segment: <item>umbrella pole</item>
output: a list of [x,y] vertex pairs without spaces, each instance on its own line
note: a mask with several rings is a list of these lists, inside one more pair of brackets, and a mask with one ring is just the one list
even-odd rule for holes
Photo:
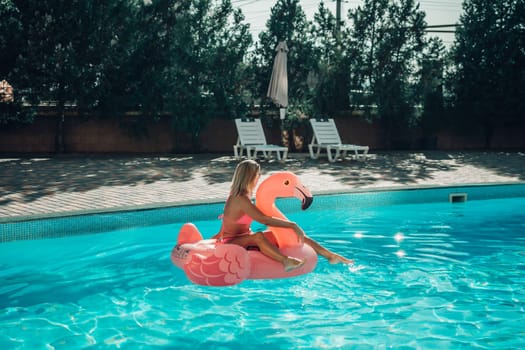
[[[281,131],[280,136],[281,142],[283,145],[284,147],[284,121],[286,114],[286,108],[282,107],[279,109],[280,123],[280,127]],[[289,144],[289,139],[288,142]],[[287,136],[289,136],[288,134]]]

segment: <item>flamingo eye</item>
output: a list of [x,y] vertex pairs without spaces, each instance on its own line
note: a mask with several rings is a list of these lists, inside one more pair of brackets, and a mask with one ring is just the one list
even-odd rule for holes
[[291,183],[290,182],[289,180],[285,180],[284,183],[285,186],[287,186]]

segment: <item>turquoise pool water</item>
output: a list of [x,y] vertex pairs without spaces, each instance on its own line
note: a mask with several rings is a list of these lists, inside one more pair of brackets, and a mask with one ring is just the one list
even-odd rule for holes
[[[304,212],[290,210],[289,218],[298,221],[310,236],[335,251],[355,259],[355,266],[332,266],[322,260],[311,274],[284,280],[246,281],[237,286],[225,288],[202,287],[191,284],[180,271],[171,264],[169,257],[181,223],[121,229],[102,233],[40,240],[22,240],[0,243],[0,349],[74,349],[90,347],[98,349],[164,348],[169,349],[371,349],[398,348],[413,349],[520,349],[525,345],[525,197],[470,200],[464,203],[432,202],[403,204],[397,199],[407,194],[384,193],[381,201],[355,202],[356,195],[317,197],[312,208]],[[196,226],[209,235],[217,231],[219,223],[214,213],[221,205],[206,206],[206,215],[197,214]],[[69,222],[72,231],[87,224],[72,218]],[[118,213],[110,218],[122,220]],[[283,207],[298,205],[286,202]],[[94,216],[90,220],[103,220]]]

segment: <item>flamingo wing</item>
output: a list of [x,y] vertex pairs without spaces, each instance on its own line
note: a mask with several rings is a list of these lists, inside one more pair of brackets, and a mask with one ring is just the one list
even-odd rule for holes
[[231,244],[220,244],[209,255],[205,255],[197,253],[193,254],[183,268],[186,274],[191,281],[199,285],[218,286],[225,286],[237,284],[247,278],[250,272],[250,260],[246,250],[239,246]]

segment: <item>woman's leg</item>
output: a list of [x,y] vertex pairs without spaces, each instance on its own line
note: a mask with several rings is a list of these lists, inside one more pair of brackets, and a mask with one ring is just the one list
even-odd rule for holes
[[290,271],[294,269],[302,266],[305,262],[302,260],[296,258],[283,255],[276,246],[271,243],[268,240],[262,232],[258,232],[253,234],[237,237],[232,239],[229,243],[236,244],[245,247],[245,248],[251,245],[256,245],[262,253],[270,258],[282,263],[286,271]]
[[329,250],[322,246],[318,243],[310,238],[306,236],[305,237],[304,242],[312,247],[316,253],[324,257],[332,264],[342,263],[347,264],[353,264],[354,262],[353,260],[345,258]]

